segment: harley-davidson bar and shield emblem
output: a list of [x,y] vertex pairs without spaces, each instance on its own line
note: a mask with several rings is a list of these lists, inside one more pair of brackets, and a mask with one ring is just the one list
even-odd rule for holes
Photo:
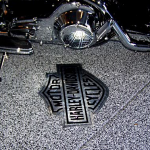
[[108,89],[105,84],[83,69],[82,69],[81,65],[77,64],[73,64],[71,65],[57,65],[57,72],[59,73],[54,74],[50,74],[48,75],[49,79],[47,86],[43,88],[43,89],[40,93],[42,97],[46,100],[51,107],[51,109],[54,114],[58,114],[61,112],[63,112],[65,120],[65,126],[80,125],[87,124],[91,124],[91,114],[97,112],[107,98],[108,96]]

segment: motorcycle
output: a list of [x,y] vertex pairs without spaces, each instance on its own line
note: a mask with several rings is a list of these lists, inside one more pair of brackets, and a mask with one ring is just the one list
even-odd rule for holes
[[[33,54],[32,42],[37,42],[41,44],[60,44],[73,49],[82,49],[91,47],[96,46],[108,41],[113,37],[117,35],[121,43],[127,48],[131,50],[145,52],[150,50],[150,44],[149,40],[150,34],[150,2],[148,1],[146,2],[136,1],[132,4],[125,0],[0,0],[0,52],[6,53],[21,54]],[[39,31],[42,27],[38,25],[45,19],[48,21],[48,27],[43,26],[47,31],[47,35],[41,39]],[[143,35],[146,39],[138,40],[133,38],[130,34],[137,35]]]

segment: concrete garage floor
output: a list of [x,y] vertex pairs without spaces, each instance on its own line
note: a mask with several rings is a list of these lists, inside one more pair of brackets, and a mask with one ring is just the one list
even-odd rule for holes
[[[43,45],[42,47],[37,44],[33,44],[35,53],[30,56],[9,55],[9,59],[4,63],[4,67],[2,73],[3,80],[0,84],[0,149],[20,150],[36,150],[40,149],[51,150],[118,150],[146,150],[150,149],[150,53],[136,53],[125,48],[118,42],[109,42],[101,46],[95,48],[91,48],[80,51],[76,51],[69,49],[65,49],[61,46],[51,45]],[[93,125],[89,126],[80,126],[63,128],[63,118],[50,114],[48,108],[43,99],[39,96],[39,92],[43,86],[47,84],[47,79],[45,76],[47,72],[51,73],[56,72],[56,64],[71,64],[76,63],[82,64],[83,68],[104,82],[109,87],[109,96],[104,106],[100,109],[98,113],[93,116]]]

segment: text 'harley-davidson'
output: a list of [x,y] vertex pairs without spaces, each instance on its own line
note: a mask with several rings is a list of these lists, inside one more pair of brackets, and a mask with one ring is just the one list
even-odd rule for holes
[[[81,49],[90,47],[95,46],[107,41],[114,36],[117,35],[121,43],[127,48],[131,50],[138,51],[150,51],[150,44],[149,40],[137,40],[132,38],[129,34],[141,34],[148,38],[150,33],[150,2],[136,2],[135,6],[131,4],[124,0],[108,0],[104,1],[96,0],[61,0],[63,1],[55,0],[0,0],[0,52],[12,53],[19,54],[32,54],[33,52],[31,42],[38,42],[41,44],[61,44],[67,47],[75,49]],[[47,31],[45,37],[39,35],[43,28]],[[44,18],[48,21],[48,26],[42,26],[42,21]]]

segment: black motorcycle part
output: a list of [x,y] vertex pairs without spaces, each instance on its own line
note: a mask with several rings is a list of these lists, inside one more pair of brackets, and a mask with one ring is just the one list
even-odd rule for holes
[[127,0],[103,0],[104,3],[105,1],[108,10],[116,21],[117,21],[119,25],[123,26],[124,29],[126,29],[141,32],[146,34],[150,34],[150,0],[144,1],[131,0],[133,1],[131,2]]
[[58,8],[58,4],[61,2],[54,0],[8,0],[8,5],[10,10],[13,17],[20,17],[25,16],[30,18],[31,17],[47,17],[56,9],[56,5]]
[[3,52],[13,53],[17,54],[15,53],[22,54],[31,54],[33,53],[32,46],[31,44],[28,40],[14,37],[4,36],[0,36],[0,51]]

